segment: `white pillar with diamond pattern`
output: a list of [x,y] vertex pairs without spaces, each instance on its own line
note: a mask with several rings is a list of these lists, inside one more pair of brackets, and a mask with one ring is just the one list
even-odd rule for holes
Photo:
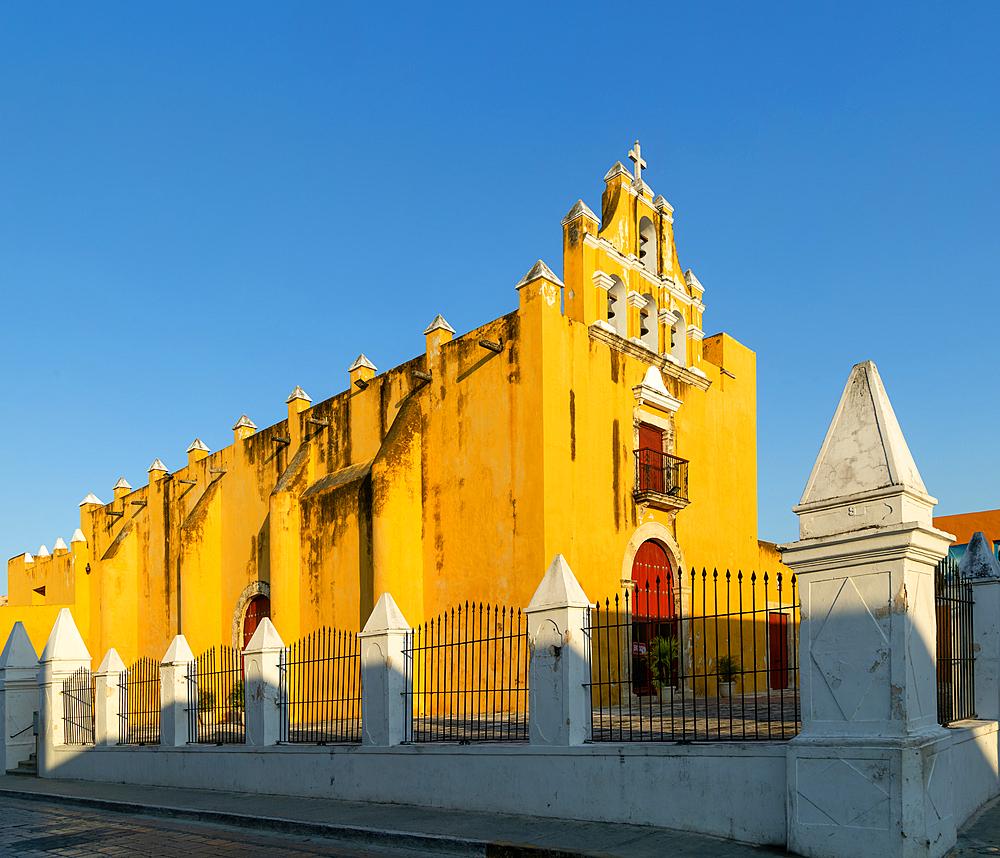
[[817,858],[845,858],[863,855],[938,857],[956,843],[949,733],[936,723],[934,566],[947,551],[951,536],[933,528],[931,511],[937,500],[928,496],[873,363],[867,361],[854,367],[796,512],[800,523],[800,541],[781,547],[784,562],[797,574],[802,599],[799,654],[802,731],[788,746],[788,850]]

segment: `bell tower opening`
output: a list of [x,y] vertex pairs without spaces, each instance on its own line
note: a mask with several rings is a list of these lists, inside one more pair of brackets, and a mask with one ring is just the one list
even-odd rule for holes
[[654,274],[659,274],[656,229],[651,219],[647,216],[643,216],[639,223],[639,242],[638,257],[640,262],[646,270]]
[[625,286],[622,280],[616,276],[612,275],[613,284],[607,293],[608,307],[608,323],[614,328],[616,333],[623,338],[627,337],[627,315],[625,298],[626,294]]

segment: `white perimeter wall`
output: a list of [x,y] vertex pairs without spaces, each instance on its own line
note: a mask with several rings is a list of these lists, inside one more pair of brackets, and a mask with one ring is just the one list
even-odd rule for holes
[[631,746],[603,744],[554,749],[525,746],[400,746],[389,748],[280,746],[252,749],[245,746],[129,747],[55,747],[49,777],[344,799],[456,809],[650,825],[693,831],[753,843],[786,844],[786,743],[717,743],[702,745]]
[[966,721],[961,723],[968,726],[948,728],[953,734],[953,744],[951,752],[952,778],[954,789],[954,811],[956,823],[959,827],[986,802],[1000,793],[1000,782],[998,778],[998,723],[994,721]]

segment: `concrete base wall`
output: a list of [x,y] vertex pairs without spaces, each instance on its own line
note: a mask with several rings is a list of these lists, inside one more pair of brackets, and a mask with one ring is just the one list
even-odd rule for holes
[[954,812],[957,825],[961,826],[985,803],[1000,794],[1000,778],[998,774],[998,723],[994,721],[966,721],[959,727],[953,727],[948,730],[954,734],[951,763],[954,792]]
[[720,743],[709,745],[662,746],[594,745],[554,749],[525,746],[403,746],[388,748],[281,746],[252,749],[244,746],[128,747],[59,747],[51,749],[52,767],[40,774],[49,777],[332,798],[455,809],[662,826],[761,844],[786,843],[786,764],[785,743]]

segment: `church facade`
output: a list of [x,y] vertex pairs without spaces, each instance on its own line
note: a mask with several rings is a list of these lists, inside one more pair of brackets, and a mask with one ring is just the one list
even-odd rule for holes
[[8,561],[9,606],[0,608],[0,635],[21,620],[39,651],[60,606],[68,606],[95,659],[114,645],[127,664],[138,656],[160,657],[175,634],[183,633],[196,653],[220,643],[240,646],[262,616],[269,615],[286,643],[323,625],[358,630],[381,593],[389,591],[411,624],[467,601],[525,606],[554,554],[563,554],[590,598],[597,601],[658,580],[666,613],[690,609],[690,592],[681,571],[701,566],[774,572],[782,568],[776,551],[757,540],[756,371],[754,353],[725,334],[703,336],[704,289],[691,271],[682,270],[674,243],[672,206],[644,183],[638,143],[632,174],[619,162],[606,174],[600,217],[580,200],[563,219],[563,278],[539,260],[517,285],[516,310],[459,337],[440,315],[426,328],[424,352],[382,374],[362,354],[348,370],[348,389],[315,404],[299,387],[287,398],[288,418],[260,431],[245,415],[235,424],[233,444],[212,453],[196,438],[185,466],[172,472],[157,459],[150,468],[148,485],[135,489],[120,480],[109,504],[90,494],[80,506],[80,526],[71,541]]

